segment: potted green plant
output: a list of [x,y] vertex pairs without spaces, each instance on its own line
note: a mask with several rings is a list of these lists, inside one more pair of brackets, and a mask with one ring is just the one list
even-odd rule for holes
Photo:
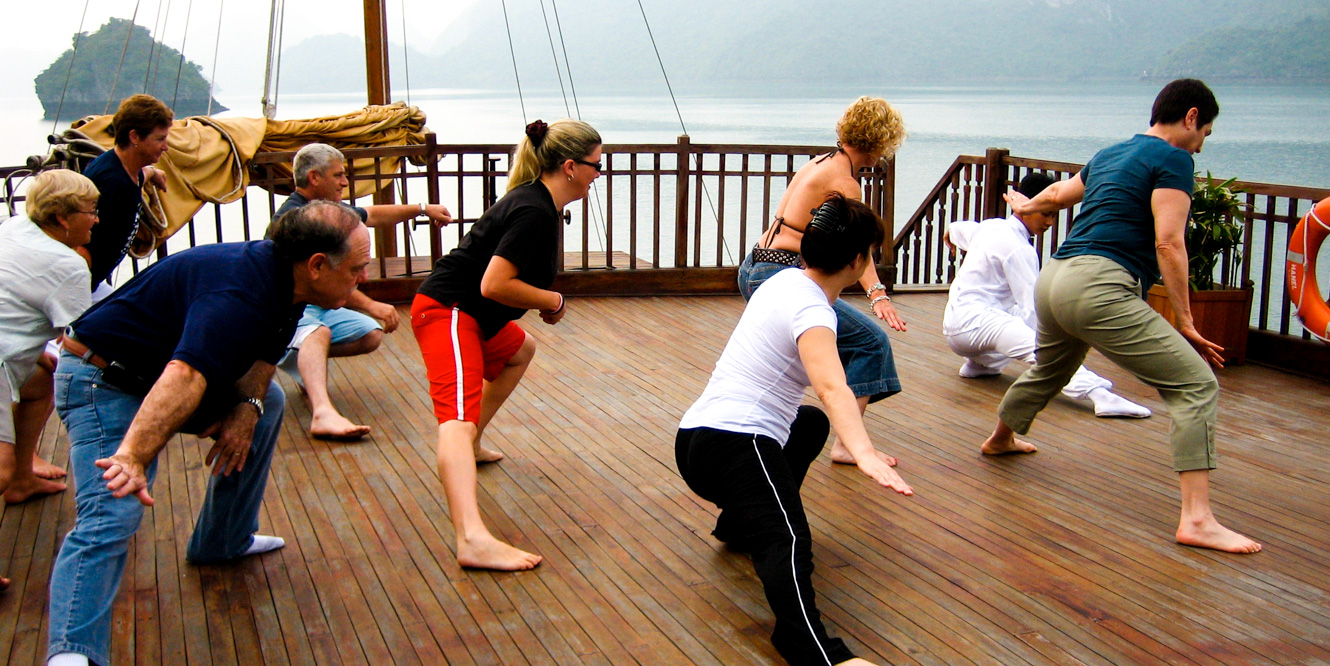
[[[1223,346],[1225,361],[1240,364],[1244,361],[1253,291],[1250,282],[1240,284],[1241,247],[1245,226],[1241,218],[1242,208],[1249,206],[1238,198],[1244,191],[1234,186],[1236,177],[1217,183],[1208,171],[1204,180],[1199,179],[1192,196],[1191,212],[1186,231],[1186,243],[1189,260],[1189,296],[1194,325],[1204,337]],[[1151,305],[1171,322],[1177,325],[1163,283],[1153,286],[1147,298]]]

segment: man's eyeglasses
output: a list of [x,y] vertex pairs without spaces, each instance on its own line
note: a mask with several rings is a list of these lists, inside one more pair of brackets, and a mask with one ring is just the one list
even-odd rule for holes
[[82,213],[86,215],[90,215],[95,217],[99,217],[99,208],[95,207],[90,210],[84,210],[78,209],[77,212]]
[[602,162],[593,162],[587,161],[580,159],[575,158],[571,158],[573,162],[591,167],[599,173],[603,172],[603,166]]

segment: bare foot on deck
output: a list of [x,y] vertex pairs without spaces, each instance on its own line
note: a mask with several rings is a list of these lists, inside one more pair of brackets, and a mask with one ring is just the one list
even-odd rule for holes
[[[858,463],[849,451],[837,437],[829,456],[833,463],[841,464],[854,465]],[[894,467],[898,464],[897,459],[879,451],[875,451],[879,458],[888,465]]]
[[856,657],[840,663],[836,666],[877,666],[873,663],[861,658]]
[[0,577],[0,591],[7,590],[11,583],[10,579],[2,577]]
[[1037,451],[1037,447],[1032,443],[1012,437],[1001,437],[993,434],[981,445],[981,452],[985,455],[1001,455],[1021,453],[1033,453]]
[[66,490],[67,486],[64,482],[50,480],[34,476],[30,476],[26,478],[13,481],[3,495],[4,503],[9,504],[18,504],[33,498],[60,492]]
[[485,534],[479,537],[458,541],[458,563],[463,567],[510,571],[529,570],[537,566],[543,560],[542,556],[524,551],[496,539],[491,535]]
[[34,455],[33,462],[33,473],[38,477],[45,479],[57,479],[64,478],[67,474],[66,470],[62,468],[52,464],[39,456]]
[[477,464],[495,462],[501,460],[505,457],[502,452],[479,446],[476,446],[473,452]]
[[1175,536],[1177,542],[1184,545],[1240,554],[1249,554],[1258,552],[1262,549],[1262,545],[1241,534],[1222,526],[1212,519],[1207,522],[1199,524],[1189,523],[1180,524]]
[[371,430],[369,426],[355,424],[334,411],[327,413],[316,413],[312,419],[309,433],[315,438],[341,440],[354,440],[362,438],[369,434]]

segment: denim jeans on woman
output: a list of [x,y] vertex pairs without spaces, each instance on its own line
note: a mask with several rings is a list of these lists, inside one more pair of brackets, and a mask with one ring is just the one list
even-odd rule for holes
[[[832,304],[837,317],[837,349],[849,386],[856,397],[868,396],[870,404],[900,392],[901,387],[895,366],[889,339],[886,332],[876,318],[854,307],[840,297]],[[751,252],[740,265],[738,273],[738,284],[745,301],[770,277],[780,271],[792,267],[782,264],[766,262],[754,262]]]
[[[139,527],[144,508],[135,496],[114,499],[94,461],[114,455],[143,401],[103,382],[100,369],[67,352],[62,354],[55,377],[57,409],[68,431],[71,444],[69,468],[75,482],[77,523],[64,540],[51,575],[48,657],[64,652],[79,652],[98,664],[110,664],[111,607],[126,564],[129,541]],[[276,382],[270,382],[264,402],[264,416],[257,421],[245,469],[227,476],[210,476],[206,497],[187,550],[187,558],[194,563],[221,562],[242,555],[252,543],[284,408],[284,394]],[[156,460],[147,469],[150,489],[157,469]]]

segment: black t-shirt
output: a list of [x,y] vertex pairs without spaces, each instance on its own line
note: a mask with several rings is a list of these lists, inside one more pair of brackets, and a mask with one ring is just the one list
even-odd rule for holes
[[98,189],[99,223],[92,227],[91,241],[85,246],[91,256],[91,288],[108,279],[125,256],[138,227],[142,195],[142,183],[135,183],[124,167],[113,148],[94,159],[82,174],[90,179]]
[[259,359],[276,365],[285,351],[305,304],[292,304],[294,284],[290,265],[276,258],[271,240],[199,246],[170,256],[148,267],[72,323],[77,339],[102,356],[126,366],[135,375],[154,382],[171,360],[184,361],[207,379],[208,394],[234,393],[234,385]]
[[440,258],[417,292],[446,305],[457,304],[460,309],[477,320],[486,339],[492,336],[508,322],[520,318],[527,310],[507,306],[480,295],[480,282],[493,256],[501,256],[518,268],[517,279],[544,290],[553,283],[557,271],[558,245],[560,215],[548,190],[540,180],[512,190],[486,211],[452,252]]

